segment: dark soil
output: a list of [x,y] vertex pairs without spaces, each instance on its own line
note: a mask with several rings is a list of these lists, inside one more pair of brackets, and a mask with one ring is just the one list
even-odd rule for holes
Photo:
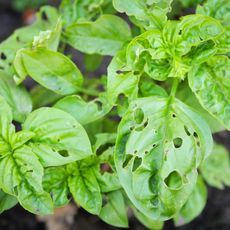
[[[189,224],[176,229],[171,221],[166,222],[164,229],[169,230],[177,229],[182,230],[230,230],[230,189],[218,190],[213,188],[209,188],[209,195],[206,207],[202,214],[195,220]],[[38,221],[35,215],[28,213],[19,206],[17,206],[12,209],[1,214],[0,219],[0,230],[45,230],[46,228],[44,223]],[[0,0],[0,42],[6,38],[17,28],[23,25],[22,15],[19,13],[11,9],[10,0]],[[84,210],[80,209],[77,213],[74,219],[74,223],[71,225],[70,230],[92,230],[90,229],[99,230],[113,230],[118,229],[105,224],[96,217],[88,214]],[[230,132],[223,132],[214,136],[216,141],[225,145],[230,152]],[[142,230],[147,229],[135,220],[131,218],[130,223],[130,230]],[[105,73],[104,69],[99,73]],[[106,60],[104,64],[108,64]]]

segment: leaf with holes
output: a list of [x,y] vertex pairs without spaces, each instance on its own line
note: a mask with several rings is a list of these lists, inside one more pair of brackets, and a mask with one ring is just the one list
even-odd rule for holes
[[128,196],[138,210],[148,217],[154,220],[165,220],[170,218],[180,210],[187,200],[195,186],[197,178],[197,169],[203,160],[210,154],[212,147],[212,138],[210,130],[205,121],[194,111],[176,99],[155,96],[153,97],[142,98],[132,101],[126,114],[119,125],[115,153],[115,162],[117,171],[120,181]]
[[30,145],[33,149],[33,150],[40,159],[44,166],[56,166],[61,165],[85,158],[91,155],[92,153],[91,145],[86,132],[82,126],[69,114],[61,110],[54,108],[41,108],[36,110],[29,115],[23,125],[23,130],[34,132],[35,136],[30,140]]
[[118,50],[120,50],[126,41],[127,42],[131,37],[131,33],[128,24],[124,20],[117,16],[111,15],[103,15],[98,19],[94,22],[86,21],[76,23],[66,28],[65,35],[66,42],[75,48],[85,53],[91,54],[95,53],[103,55],[110,55],[112,56],[116,54]]
[[[224,56],[216,56],[211,59],[206,63],[194,69],[189,75],[189,85],[192,90],[196,96],[202,106],[212,115],[216,118],[224,125],[226,129],[230,130],[230,80],[229,76],[230,72],[230,62],[228,57]],[[212,91],[212,93],[209,92]]]

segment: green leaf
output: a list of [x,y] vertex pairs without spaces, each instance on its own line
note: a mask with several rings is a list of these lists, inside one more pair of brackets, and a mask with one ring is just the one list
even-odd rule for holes
[[151,29],[156,28],[161,29],[165,22],[166,22],[167,18],[166,14],[171,10],[170,5],[172,1],[170,0],[153,1],[145,0],[128,0],[124,1],[120,0],[113,0],[113,3],[114,7],[118,12],[125,13],[129,16],[133,16],[137,20],[136,24],[139,25],[143,26],[147,29]]
[[206,15],[217,19],[221,21],[223,25],[228,26],[230,26],[230,8],[229,1],[227,0],[218,1],[214,0],[207,0],[205,4],[197,6],[196,13]]
[[223,146],[215,144],[212,152],[210,155],[203,163],[200,167],[201,174],[202,176],[209,185],[220,189],[223,189],[225,185],[230,187],[230,163],[229,154],[228,152]]
[[199,176],[195,187],[190,196],[188,200],[177,215],[174,217],[174,221],[177,227],[188,223],[198,216],[199,216],[203,209],[204,209],[207,199],[207,189],[201,177]]
[[150,219],[144,215],[139,211],[137,209],[133,208],[134,214],[137,219],[147,228],[151,230],[159,230],[163,229],[164,223],[165,222],[159,221],[155,221]]
[[131,33],[130,29],[128,25],[124,20],[117,16],[109,15],[103,15],[94,22],[86,21],[79,22],[72,25],[66,28],[66,30],[64,34],[66,42],[75,48],[85,53],[90,54],[94,54],[109,55],[113,56],[121,49],[125,42],[131,38]]
[[60,207],[65,205],[69,203],[68,195],[69,193],[68,185],[67,181],[68,175],[65,167],[51,167],[46,169],[45,170],[45,171],[43,179],[43,184],[45,191],[49,192],[51,195],[54,205],[54,207]]
[[32,139],[31,146],[42,162],[44,166],[53,166],[62,165],[73,161],[82,159],[87,157],[92,154],[91,145],[89,140],[87,134],[84,129],[72,116],[65,112],[55,108],[40,108],[29,115],[23,125],[23,130],[31,131],[36,134]]
[[27,48],[32,46],[32,44],[34,37],[40,33],[40,31],[44,31],[49,30],[54,28],[58,20],[58,15],[57,11],[54,7],[48,6],[43,6],[45,7],[41,7],[40,11],[36,14],[36,19],[35,23],[29,26],[18,29],[7,39],[0,44],[0,54],[5,54],[3,55],[7,58],[3,59],[0,59],[0,68],[4,70],[6,72],[10,74],[14,74],[14,70],[12,64],[15,57],[17,51],[22,48]]
[[[154,96],[152,97],[142,98],[132,101],[127,112],[123,117],[118,129],[118,135],[115,152],[115,160],[116,168],[120,181],[128,196],[137,209],[150,219],[161,221],[171,218],[186,202],[195,186],[197,177],[197,169],[202,161],[208,156],[212,149],[212,137],[209,127],[199,115],[189,107],[185,105],[177,99]],[[135,114],[137,110],[142,110],[144,117],[141,123],[135,119]]]
[[95,121],[103,117],[104,116],[111,110],[112,106],[107,102],[107,98],[104,97],[98,98],[89,102],[85,102],[80,96],[73,95],[75,96],[68,96],[58,101],[54,106],[54,107],[64,111],[72,115],[77,121],[83,125],[85,125]]
[[100,213],[101,208],[102,204],[102,198],[99,185],[93,171],[91,167],[81,167],[81,163],[75,163],[67,166],[67,170],[70,175],[68,178],[68,183],[70,191],[76,203],[83,207],[86,210],[91,213],[96,215]]
[[5,211],[9,209],[10,209],[16,205],[18,201],[17,200],[15,197],[5,193],[1,190],[0,191],[0,214]]
[[5,73],[0,71],[0,95],[5,98],[6,101],[11,108],[13,113],[13,119],[20,122],[23,122],[28,114],[31,112],[32,108],[32,102],[29,94],[25,89],[23,86],[17,86],[11,78],[10,76],[9,76]]
[[196,96],[202,106],[212,115],[216,118],[223,124],[226,129],[230,130],[230,81],[229,77],[230,69],[230,62],[227,56],[215,56],[206,63],[194,69],[189,74],[189,85],[192,90]]
[[52,213],[53,209],[52,201],[49,194],[45,193],[42,186],[43,168],[38,160],[37,156],[33,153],[31,148],[25,145],[24,145],[10,152],[6,155],[1,158],[0,163],[0,187],[8,194],[17,196],[19,202],[23,207],[31,212],[38,214],[48,214]]
[[82,84],[82,76],[79,70],[72,61],[62,54],[57,52],[52,51],[45,48],[38,48],[34,50],[26,49],[22,49],[18,51],[16,57],[14,61],[14,66],[17,73],[15,77],[17,84],[21,83],[26,77],[28,75],[40,84],[45,87],[59,94],[64,95],[71,94],[77,91],[78,87]]
[[120,227],[127,228],[128,226],[128,222],[127,213],[125,205],[123,196],[121,191],[119,190],[107,194],[106,197],[107,202],[106,203],[102,208],[101,211],[99,215],[100,218],[107,223],[116,227]]

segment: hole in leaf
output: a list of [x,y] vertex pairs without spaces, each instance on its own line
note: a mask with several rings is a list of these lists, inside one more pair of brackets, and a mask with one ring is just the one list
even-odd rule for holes
[[182,138],[178,137],[173,139],[173,143],[175,148],[180,148],[181,147],[183,142]]
[[198,138],[198,134],[195,132],[194,131],[193,136],[196,138]]
[[168,188],[173,190],[177,190],[180,189],[183,184],[181,175],[176,171],[172,171],[165,179],[164,181]]
[[70,156],[69,155],[68,151],[66,150],[59,150],[58,152],[61,156],[66,157]]
[[191,135],[191,134],[188,129],[187,126],[184,126],[185,133],[189,136]]
[[137,156],[136,156],[133,163],[132,172],[136,171],[136,169],[140,166],[142,162],[142,158],[141,158]]
[[17,43],[18,42],[20,42],[20,39],[18,35],[16,38]]
[[200,141],[197,141],[197,146],[200,147]]
[[47,21],[48,21],[48,18],[46,12],[43,11],[41,15],[42,19],[42,20]]
[[96,104],[99,111],[101,111],[103,107],[103,103],[99,100],[95,100],[95,104]]
[[176,114],[172,114],[172,117],[175,118],[176,118]]
[[1,56],[0,56],[2,60],[6,60],[7,58],[5,54],[3,53],[1,53]]
[[133,156],[134,155],[128,154],[127,154],[124,162],[123,163],[122,167],[125,168],[129,163]]
[[144,113],[142,109],[141,108],[137,108],[134,112],[134,119],[137,124],[141,124],[143,122],[144,118]]

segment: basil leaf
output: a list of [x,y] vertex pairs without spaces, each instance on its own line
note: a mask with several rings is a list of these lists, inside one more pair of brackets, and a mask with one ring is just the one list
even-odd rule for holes
[[128,25],[124,20],[117,16],[109,15],[103,15],[94,22],[86,21],[76,23],[66,28],[64,35],[66,42],[70,45],[84,53],[91,54],[112,55],[110,56],[116,55],[117,51],[121,49],[125,42],[131,38],[131,34],[130,29]]
[[62,54],[57,52],[52,51],[45,48],[38,48],[34,50],[24,49],[19,50],[14,61],[14,66],[17,73],[15,77],[17,84],[21,83],[26,77],[28,75],[40,84],[45,87],[57,93],[62,95],[71,94],[77,91],[78,87],[82,84],[82,76],[79,70],[72,61]]
[[93,171],[91,167],[87,168],[82,167],[80,166],[82,165],[77,162],[67,166],[67,170],[70,175],[68,178],[68,183],[70,191],[76,203],[83,207],[84,209],[93,214],[99,214],[101,209],[102,203],[102,198],[99,185]]
[[29,94],[25,89],[23,86],[17,86],[11,78],[10,76],[9,76],[5,73],[0,71],[0,95],[5,98],[6,101],[11,108],[13,113],[13,119],[19,122],[23,122],[28,114],[31,112],[32,108],[32,102]]
[[31,141],[31,145],[34,151],[38,156],[42,162],[44,166],[55,166],[65,164],[73,161],[82,159],[87,157],[92,154],[91,145],[89,140],[87,134],[84,129],[72,116],[65,112],[55,108],[41,108],[31,113],[27,118],[23,126],[23,130],[31,131],[36,134]]
[[54,207],[60,207],[65,205],[69,203],[68,195],[69,193],[68,185],[67,181],[68,175],[66,171],[66,168],[62,166],[63,167],[52,167],[45,169],[43,180],[43,184],[45,191],[49,192],[51,195],[54,205]]
[[105,205],[103,206],[99,215],[100,218],[105,222],[109,224],[114,226],[119,227],[127,228],[128,226],[128,222],[127,213],[125,205],[123,196],[121,191],[119,190],[107,194],[106,197],[107,201]]
[[203,209],[204,209],[207,199],[207,194],[208,192],[206,187],[201,177],[199,176],[195,187],[190,196],[188,200],[177,215],[174,218],[174,222],[176,226],[180,226],[188,223],[198,216],[199,216]]
[[228,152],[223,146],[215,144],[212,152],[208,158],[204,161],[200,167],[201,174],[202,176],[209,185],[220,189],[223,189],[225,185],[230,187],[230,161]]
[[[206,63],[196,68],[189,73],[189,85],[192,90],[196,96],[200,103],[205,109],[222,123],[224,127],[230,130],[230,82],[229,76],[230,70],[229,66],[230,61],[229,61],[228,57],[222,56],[215,56]],[[209,93],[211,89],[212,93]]]
[[0,214],[5,211],[12,208],[13,207],[18,203],[17,199],[15,197],[5,193],[1,190],[0,191]]
[[116,143],[115,156],[115,163],[119,179],[129,198],[139,211],[151,219],[161,221],[171,218],[174,214],[178,212],[188,199],[196,183],[197,177],[197,169],[201,163],[210,153],[212,149],[212,138],[210,130],[206,123],[198,114],[178,100],[176,99],[160,97],[152,97],[142,98],[132,101],[126,115],[124,115],[118,129],[118,135]]

